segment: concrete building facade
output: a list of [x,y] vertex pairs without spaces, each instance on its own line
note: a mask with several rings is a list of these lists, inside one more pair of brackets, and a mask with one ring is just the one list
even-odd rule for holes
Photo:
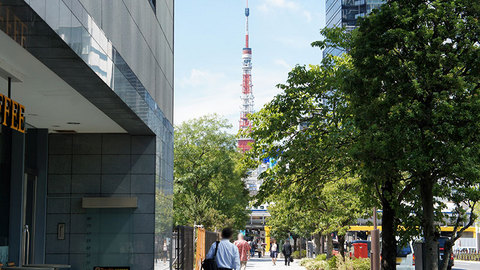
[[[90,269],[106,267],[120,267],[124,269],[165,269],[170,267],[172,233],[173,199],[173,61],[174,0],[0,0],[0,175],[0,263],[13,262],[17,265],[28,264],[60,264],[71,265],[72,269]],[[155,259],[160,259],[161,263],[154,265]]]

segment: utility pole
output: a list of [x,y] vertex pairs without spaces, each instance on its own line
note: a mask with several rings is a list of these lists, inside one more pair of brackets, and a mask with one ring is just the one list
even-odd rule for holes
[[376,207],[374,207],[373,212],[373,216],[374,228],[371,232],[371,269],[374,270],[380,270],[380,238],[379,231],[377,227],[377,211]]

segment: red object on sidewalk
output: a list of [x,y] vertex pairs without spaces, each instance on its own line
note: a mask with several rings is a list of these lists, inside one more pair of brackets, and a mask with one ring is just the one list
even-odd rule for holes
[[368,244],[366,243],[356,242],[358,243],[353,243],[354,250],[354,254],[355,258],[368,258],[368,252],[369,252],[368,248]]

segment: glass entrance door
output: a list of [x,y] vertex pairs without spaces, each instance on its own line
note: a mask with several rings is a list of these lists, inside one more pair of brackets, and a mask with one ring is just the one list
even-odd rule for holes
[[37,176],[27,173],[25,174],[24,197],[24,213],[22,248],[21,261],[23,265],[31,264],[34,256],[35,223],[36,203],[37,180]]

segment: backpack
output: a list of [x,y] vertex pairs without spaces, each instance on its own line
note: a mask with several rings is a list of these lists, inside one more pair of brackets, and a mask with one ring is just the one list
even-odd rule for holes
[[216,262],[216,258],[219,242],[220,241],[216,241],[216,245],[215,252],[213,258],[209,259],[205,259],[202,264],[202,269],[207,270],[218,270],[218,267]]

